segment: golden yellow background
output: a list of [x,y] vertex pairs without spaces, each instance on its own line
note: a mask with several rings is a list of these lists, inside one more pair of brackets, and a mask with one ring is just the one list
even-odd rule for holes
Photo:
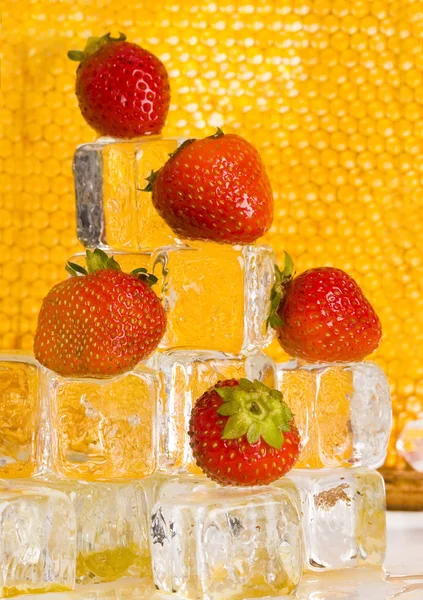
[[[280,255],[287,248],[296,261],[297,272],[317,265],[335,265],[352,272],[376,307],[384,325],[384,339],[375,359],[387,370],[392,386],[395,416],[394,436],[423,406],[423,0],[219,0],[214,1],[114,0],[3,0],[2,24],[0,178],[0,348],[31,347],[38,308],[49,287],[65,276],[63,266],[68,256],[79,248],[75,234],[74,200],[71,161],[76,144],[94,140],[94,134],[82,121],[73,91],[76,65],[66,58],[68,48],[83,49],[87,36],[121,31],[159,56],[168,67],[172,88],[172,105],[164,135],[202,135],[211,133],[215,125],[224,125],[226,132],[239,132],[259,147],[272,181],[276,200],[275,222],[268,238]],[[402,464],[391,444],[388,465]],[[274,345],[273,354],[282,356]]]

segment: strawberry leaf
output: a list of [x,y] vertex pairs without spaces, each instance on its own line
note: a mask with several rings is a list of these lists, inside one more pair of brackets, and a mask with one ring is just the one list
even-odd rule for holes
[[261,435],[266,442],[271,446],[279,450],[281,449],[284,441],[283,435],[280,429],[271,421],[267,421],[262,423],[261,430]]
[[284,252],[285,256],[285,259],[284,270],[282,273],[282,279],[286,279],[292,277],[292,276],[294,272],[294,263],[292,257],[286,252]]
[[106,263],[106,268],[114,270],[121,271],[121,268],[119,264],[114,258],[115,257],[109,257]]
[[88,273],[92,273],[98,270],[101,270],[107,268],[107,263],[109,259],[108,255],[102,250],[97,248],[92,252],[89,250],[86,251],[86,260],[88,271]]
[[218,414],[222,416],[230,416],[234,415],[240,410],[241,406],[239,402],[235,400],[232,401],[224,402],[218,410]]
[[247,434],[247,440],[249,444],[254,444],[258,442],[261,436],[262,430],[261,426],[259,423],[255,422],[253,423],[252,423],[248,429]]
[[242,412],[232,416],[230,416],[226,424],[222,435],[222,439],[236,439],[245,435],[250,425],[250,422],[248,416]]
[[69,59],[77,62],[81,62],[83,60],[84,56],[84,52],[82,51],[75,50],[71,50],[69,51],[68,51],[67,55]]
[[277,328],[283,326],[284,322],[278,313],[279,308],[283,299],[286,289],[292,279],[294,267],[293,261],[290,255],[285,251],[285,262],[283,272],[275,263],[275,281],[271,291],[269,316],[266,322],[266,327]]
[[65,267],[65,270],[72,276],[76,276],[79,274],[78,273],[82,275],[88,275],[87,270],[83,267],[75,263],[68,261]]
[[250,391],[254,390],[254,385],[252,382],[245,378],[241,378],[238,384],[240,388],[246,391]]
[[139,188],[138,187],[139,191],[148,192],[152,192],[154,182],[157,177],[159,170],[155,171],[152,170],[149,176],[146,177],[146,181],[148,182],[145,188]]
[[148,273],[147,269],[145,268],[138,268],[131,271],[132,276],[133,275],[134,275],[151,287],[156,283],[157,283],[158,279],[155,275]]

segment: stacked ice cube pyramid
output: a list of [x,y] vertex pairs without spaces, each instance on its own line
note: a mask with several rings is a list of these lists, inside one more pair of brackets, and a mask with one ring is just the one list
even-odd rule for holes
[[[277,365],[263,353],[273,334],[265,327],[276,260],[271,249],[263,244],[241,247],[179,241],[154,211],[149,193],[141,191],[146,176],[161,165],[180,142],[155,137],[134,141],[105,139],[77,148],[74,164],[79,238],[84,245],[112,250],[124,270],[145,266],[159,278],[156,289],[167,309],[168,330],[157,353],[130,373],[111,379],[65,379],[39,366],[31,357],[17,354],[0,356],[0,476],[3,480],[0,496],[0,586],[4,596],[33,591],[72,589],[74,585],[118,580],[126,576],[153,580],[159,590],[194,600],[240,599],[288,594],[297,587],[303,571],[383,564],[385,544],[385,505],[383,479],[374,469],[383,464],[389,435],[391,413],[388,383],[382,371],[372,363],[313,365],[290,363]],[[304,443],[297,469],[271,486],[241,489],[220,487],[202,475],[192,459],[186,432],[192,405],[201,394],[219,380],[233,377],[255,379],[280,389],[294,413]],[[83,261],[83,254],[72,257],[73,262]]]

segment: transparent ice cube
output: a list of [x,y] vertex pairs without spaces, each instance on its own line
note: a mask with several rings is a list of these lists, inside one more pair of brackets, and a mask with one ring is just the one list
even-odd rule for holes
[[154,472],[156,463],[156,441],[155,426],[158,385],[158,381],[154,372],[140,364],[132,371],[116,377],[102,379],[76,378],[64,378],[48,372],[48,391],[52,437],[52,470],[60,476],[91,481],[104,481],[142,478]]
[[147,184],[146,178],[155,170],[159,169],[168,160],[168,155],[177,149],[182,140],[151,136],[134,140],[124,140],[109,138],[102,138],[96,142],[79,146],[76,151],[73,164],[76,198],[77,228],[78,237],[82,244],[88,247],[109,247],[118,250],[133,250],[151,249],[177,242],[175,235],[158,214],[151,201],[151,193],[143,191]]
[[305,545],[305,568],[310,570],[337,569],[359,566],[381,566],[384,560],[386,545],[386,533],[385,490],[383,478],[378,472],[365,469],[300,470],[295,468],[287,476],[296,486],[300,494],[302,505],[302,515]]
[[40,399],[40,367],[33,357],[20,351],[12,354],[2,351],[0,355],[0,400],[1,404],[0,421],[0,477],[7,478],[24,478],[34,475],[37,470],[38,436],[41,406]]
[[174,479],[172,493],[162,487],[152,513],[151,541],[154,581],[159,590],[195,600],[211,600],[220,599],[242,600],[247,597],[280,596],[290,593],[298,585],[302,570],[302,537],[298,509],[289,492],[269,486],[261,488],[217,488],[211,483],[194,483],[194,491],[186,491],[186,480],[178,484],[182,492],[178,495],[172,495],[177,491],[178,481]]
[[54,490],[41,487],[34,487],[30,489],[2,484],[0,490],[0,582],[2,598],[25,593],[64,591],[73,589],[75,581],[76,547],[76,525],[74,509],[69,499],[63,494]]
[[398,451],[412,468],[419,472],[423,473],[423,413],[420,413],[417,419],[407,423],[399,435],[396,446]]
[[192,408],[204,392],[220,380],[245,377],[251,380],[258,379],[270,387],[275,387],[275,365],[269,357],[260,353],[249,356],[229,355],[217,352],[172,351],[154,355],[149,364],[158,372],[160,383],[160,399],[158,409],[159,446],[158,453],[158,465],[161,471],[173,473],[180,471],[201,472],[193,461],[187,433]]
[[272,328],[266,329],[266,320],[269,314],[271,289],[274,281],[274,253],[269,246],[236,246],[210,243],[199,243],[192,247],[174,248],[163,248],[154,253],[154,272],[159,278],[161,296],[168,315],[167,330],[160,347],[165,350],[180,348],[226,352],[234,354],[258,352],[272,341]]
[[[77,536],[76,581],[80,584],[100,583],[114,581],[123,577],[145,578],[151,580],[151,563],[149,547],[149,516],[147,505],[147,495],[139,482],[117,483],[91,483],[79,481],[52,480],[42,485],[64,493],[71,500],[76,514]],[[31,480],[26,480],[22,483],[30,489],[37,484]]]
[[278,387],[294,414],[302,438],[302,452],[296,468],[325,468],[357,466],[377,468],[384,464],[391,427],[391,407],[389,385],[384,372],[375,364],[367,362],[345,364],[317,365],[300,364],[296,361],[277,365]]

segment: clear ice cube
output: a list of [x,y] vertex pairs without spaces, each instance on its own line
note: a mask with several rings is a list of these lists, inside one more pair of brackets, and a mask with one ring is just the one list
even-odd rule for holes
[[52,468],[55,473],[62,477],[92,481],[105,481],[141,478],[153,474],[156,464],[156,411],[158,388],[158,381],[154,372],[139,364],[134,370],[118,377],[99,379],[79,378],[81,379],[64,378],[48,372],[48,393],[52,440]]
[[199,243],[194,246],[180,248],[172,247],[159,249],[153,254],[154,274],[159,277],[158,293],[162,298],[168,317],[167,330],[160,347],[164,350],[180,348],[215,351],[235,354],[259,351],[272,341],[272,328],[266,328],[266,320],[269,314],[271,289],[274,281],[274,253],[269,246],[234,246],[211,243]]
[[261,353],[249,356],[228,355],[217,352],[172,351],[154,355],[149,364],[158,372],[160,383],[160,397],[158,409],[158,465],[160,470],[171,473],[188,471],[196,473],[201,472],[193,461],[187,433],[192,408],[204,392],[220,380],[245,377],[251,380],[258,379],[270,387],[275,387],[275,365],[269,357]]
[[146,178],[155,170],[159,169],[167,161],[169,154],[177,149],[182,140],[152,136],[135,140],[121,140],[110,138],[102,138],[96,142],[79,146],[76,151],[73,164],[76,199],[77,229],[78,238],[85,247],[109,247],[118,250],[144,250],[175,243],[178,239],[155,210],[151,200],[151,193],[143,191],[147,184]]
[[22,478],[34,475],[37,469],[37,461],[38,443],[37,434],[39,430],[41,406],[40,399],[40,367],[32,356],[19,352],[12,354],[5,352],[0,352],[0,399],[1,403],[0,424],[0,477],[7,478]]
[[346,364],[316,365],[300,364],[294,361],[277,365],[278,387],[294,414],[302,438],[302,451],[296,468],[326,468],[355,466],[378,468],[384,463],[391,427],[391,407],[389,385],[384,372],[375,364],[368,362]]
[[386,545],[386,535],[385,490],[383,478],[378,472],[365,469],[300,470],[295,468],[287,476],[296,486],[301,497],[303,526],[305,545],[305,568],[310,570],[337,569],[360,566],[381,566],[384,560]]
[[[186,480],[172,480],[172,493],[161,486],[152,516],[151,541],[154,580],[159,591],[174,593],[190,600],[243,600],[248,597],[277,596],[288,594],[296,588],[301,577],[303,557],[301,527],[297,507],[289,491],[268,486],[261,488],[215,488],[214,484],[194,482],[194,491],[187,491]],[[179,495],[174,495],[178,487],[182,490]]]
[[[93,483],[78,481],[56,481],[43,482],[43,485],[65,494],[71,501],[75,510],[77,531],[76,580],[78,584],[102,583],[116,580],[123,577],[146,578],[151,580],[151,563],[149,547],[149,517],[147,505],[147,496],[143,487],[137,481],[125,483]],[[30,489],[37,483],[27,479],[23,484]]]
[[417,471],[423,473],[423,413],[420,413],[417,419],[408,422],[402,430],[398,438],[396,445],[397,450],[401,456],[405,459],[410,466]]
[[74,586],[75,580],[76,548],[76,525],[74,509],[69,499],[62,493],[42,487],[24,488],[2,484],[0,490],[0,589],[2,597],[8,597],[20,594],[71,590]]

